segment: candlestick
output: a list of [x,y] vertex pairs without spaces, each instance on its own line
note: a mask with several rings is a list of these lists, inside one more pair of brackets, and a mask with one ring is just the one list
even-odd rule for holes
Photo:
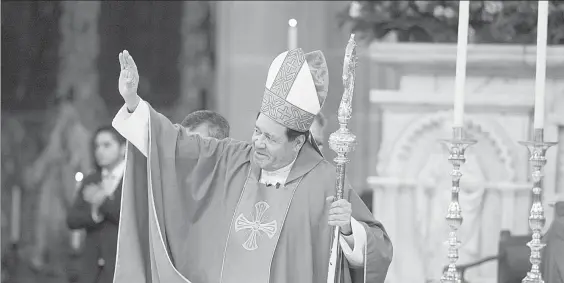
[[522,281],[524,283],[544,283],[540,269],[541,261],[541,250],[546,245],[541,242],[541,231],[543,230],[546,220],[544,214],[544,209],[542,203],[542,181],[544,176],[542,171],[547,162],[546,155],[547,150],[552,146],[558,144],[555,142],[544,142],[544,129],[534,129],[534,134],[533,141],[519,142],[528,148],[530,155],[529,160],[533,168],[531,176],[534,183],[532,190],[533,196],[533,201],[529,218],[529,226],[533,233],[531,241],[527,243],[531,251],[530,259],[531,269]]
[[548,1],[538,1],[537,39],[536,60],[535,94],[534,117],[534,129],[540,129],[544,128],[545,95],[546,69],[547,36],[548,22]]
[[466,74],[467,49],[469,17],[469,1],[460,1],[459,8],[458,38],[457,45],[456,73],[455,82],[454,112],[453,127],[462,127],[463,123],[464,109],[464,98]]
[[11,237],[10,239],[13,244],[19,242],[20,234],[20,223],[21,217],[20,219],[21,209],[21,189],[17,186],[12,187],[12,196],[11,227]]
[[461,165],[466,161],[464,154],[467,147],[477,142],[470,140],[464,138],[463,120],[464,112],[464,98],[466,74],[467,48],[469,17],[469,1],[460,1],[459,8],[458,38],[457,45],[457,54],[455,86],[453,130],[453,135],[452,139],[442,141],[448,146],[450,154],[449,160],[453,167],[451,174],[452,179],[451,196],[451,201],[448,208],[446,217],[447,223],[451,230],[449,234],[448,245],[449,243],[448,254],[449,264],[447,269],[441,278],[441,283],[461,283],[462,279],[456,268],[456,263],[458,259],[458,251],[460,243],[457,237],[457,232],[463,221],[459,199],[459,195],[460,189],[459,185],[462,174],[460,170]]
[[462,283],[462,279],[456,267],[456,263],[458,259],[458,251],[460,244],[460,242],[457,237],[457,231],[460,227],[463,221],[459,200],[460,184],[460,180],[462,176],[460,169],[461,165],[466,162],[465,155],[465,150],[471,145],[475,144],[476,140],[466,139],[464,136],[464,131],[462,127],[453,127],[452,139],[442,140],[443,143],[447,145],[450,153],[448,159],[452,165],[453,169],[450,174],[452,178],[451,195],[451,201],[448,207],[446,219],[447,223],[450,228],[448,243],[449,244],[448,253],[448,258],[450,262],[447,269],[441,278],[441,283]]
[[295,19],[290,19],[288,23],[289,24],[288,33],[288,50],[292,50],[297,48],[298,46],[298,39],[297,20]]

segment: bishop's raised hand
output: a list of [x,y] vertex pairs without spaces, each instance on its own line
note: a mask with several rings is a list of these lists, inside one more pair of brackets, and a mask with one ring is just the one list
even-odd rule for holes
[[125,51],[119,53],[120,73],[118,83],[118,87],[119,91],[123,98],[126,104],[128,109],[132,111],[136,108],[140,100],[137,94],[137,92],[139,81],[139,75],[137,67],[132,57],[127,50],[123,50]]

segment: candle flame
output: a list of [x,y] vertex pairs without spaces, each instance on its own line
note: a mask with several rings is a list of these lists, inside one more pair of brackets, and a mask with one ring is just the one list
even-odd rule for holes
[[75,179],[77,183],[78,182],[82,181],[84,176],[83,175],[81,172],[77,172],[75,175]]
[[295,19],[290,19],[288,22],[289,26],[292,27],[296,27],[297,25],[297,20]]

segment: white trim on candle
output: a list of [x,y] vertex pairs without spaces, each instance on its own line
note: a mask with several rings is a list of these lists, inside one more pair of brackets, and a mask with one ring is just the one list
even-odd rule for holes
[[548,18],[548,11],[549,5],[548,1],[538,1],[538,10],[537,33],[536,63],[535,90],[534,122],[534,129],[544,129],[545,102],[546,67],[547,40]]
[[459,6],[459,13],[458,34],[457,49],[456,70],[454,104],[454,114],[453,127],[463,127],[464,105],[464,98],[466,74],[467,53],[469,18],[469,1],[460,1]]

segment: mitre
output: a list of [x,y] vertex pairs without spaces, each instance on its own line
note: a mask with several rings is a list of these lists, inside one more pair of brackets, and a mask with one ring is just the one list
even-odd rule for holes
[[274,59],[269,68],[262,102],[260,112],[280,124],[288,128],[301,132],[307,132],[314,121],[314,117],[320,112],[326,98],[328,90],[328,70],[325,58],[321,51],[315,51],[305,54],[300,47],[280,54]]

